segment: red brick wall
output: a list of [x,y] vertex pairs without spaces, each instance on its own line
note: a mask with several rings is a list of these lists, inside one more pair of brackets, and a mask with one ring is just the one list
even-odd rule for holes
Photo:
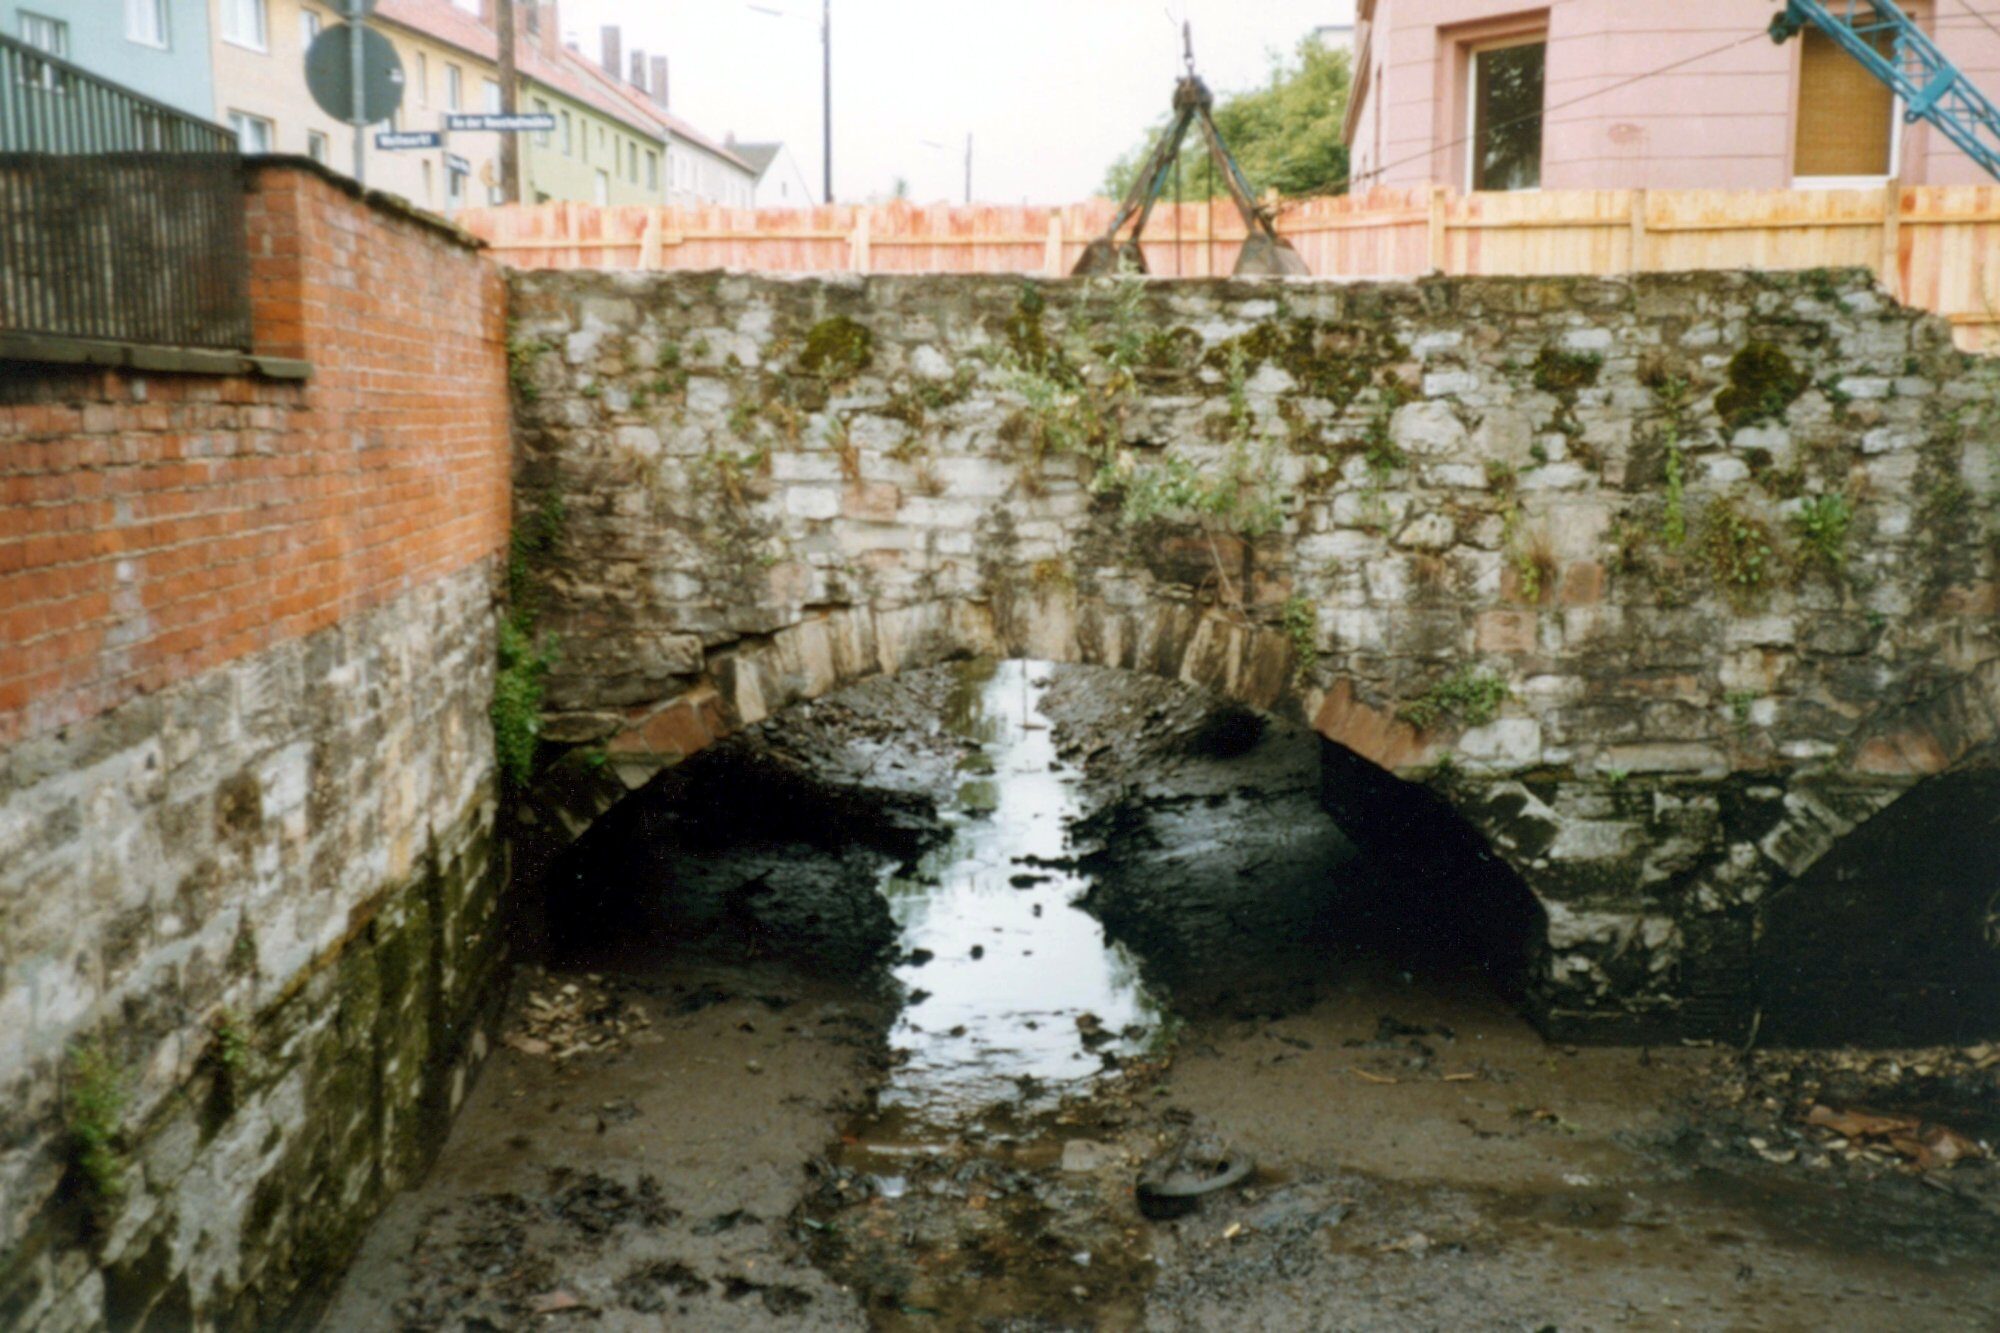
[[257,352],[312,361],[309,382],[0,364],[0,746],[64,726],[229,660],[312,631],[495,553],[505,543],[510,495],[504,287],[496,267],[442,230],[372,202],[301,166],[252,167],[247,198]]

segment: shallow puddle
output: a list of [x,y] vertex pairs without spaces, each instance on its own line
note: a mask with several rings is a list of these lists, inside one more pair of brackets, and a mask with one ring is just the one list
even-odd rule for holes
[[1044,665],[1013,661],[964,663],[945,725],[978,746],[965,757],[958,791],[942,812],[951,835],[914,865],[887,877],[883,887],[900,931],[901,960],[893,971],[910,995],[888,1038],[896,1060],[879,1101],[899,1122],[942,1127],[967,1123],[984,1107],[1004,1101],[1031,1108],[1075,1092],[1109,1065],[1140,1050],[1160,1026],[1161,1008],[1141,984],[1135,962],[1076,901],[1089,883],[1067,866],[1066,828],[1081,813],[1076,774],[1057,759],[1051,728],[1038,705],[1050,678]]

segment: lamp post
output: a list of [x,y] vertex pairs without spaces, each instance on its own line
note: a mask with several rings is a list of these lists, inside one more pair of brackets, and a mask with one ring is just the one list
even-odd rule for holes
[[[831,101],[831,0],[822,0],[822,13],[820,29],[822,48],[822,106],[823,200],[827,205],[834,202],[832,157]],[[751,3],[747,7],[756,12],[782,18],[800,17],[783,10],[760,4]]]
[[[964,154],[964,202],[969,205],[973,197],[973,136],[969,131],[965,137]],[[951,146],[936,140],[921,140],[924,146],[940,150],[948,150]]]

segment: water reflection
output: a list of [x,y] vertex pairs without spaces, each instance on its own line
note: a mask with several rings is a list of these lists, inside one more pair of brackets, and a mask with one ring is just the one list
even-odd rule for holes
[[1073,902],[1089,884],[1063,866],[1067,824],[1081,812],[1073,773],[1057,760],[1050,726],[1037,705],[1048,679],[1046,666],[1020,662],[963,664],[945,725],[979,745],[965,760],[956,798],[943,813],[952,833],[907,875],[891,875],[883,885],[901,934],[904,959],[894,971],[912,995],[889,1037],[899,1057],[880,1102],[934,1121],[960,1121],[994,1101],[1051,1101],[1142,1046],[1159,1024],[1160,1010],[1141,985],[1133,959]]

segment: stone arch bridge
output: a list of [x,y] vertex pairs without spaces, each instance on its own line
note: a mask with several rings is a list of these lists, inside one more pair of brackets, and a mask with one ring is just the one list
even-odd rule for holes
[[1436,281],[1389,285],[902,278],[804,280],[565,273],[516,275],[510,348],[517,412],[517,612],[558,645],[543,704],[543,740],[607,758],[631,786],[738,726],[861,678],[976,652],[1155,671],[1306,722],[1325,738],[1330,810],[1362,761],[1442,794],[1534,892],[1547,920],[1533,963],[1532,1007],[1553,1030],[1599,1036],[1811,1036],[1815,1014],[1865,1039],[1874,1023],[1955,1036],[2000,1010],[1999,645],[1994,498],[2000,475],[2000,367],[1957,354],[1938,320],[1894,305],[1858,273]]

